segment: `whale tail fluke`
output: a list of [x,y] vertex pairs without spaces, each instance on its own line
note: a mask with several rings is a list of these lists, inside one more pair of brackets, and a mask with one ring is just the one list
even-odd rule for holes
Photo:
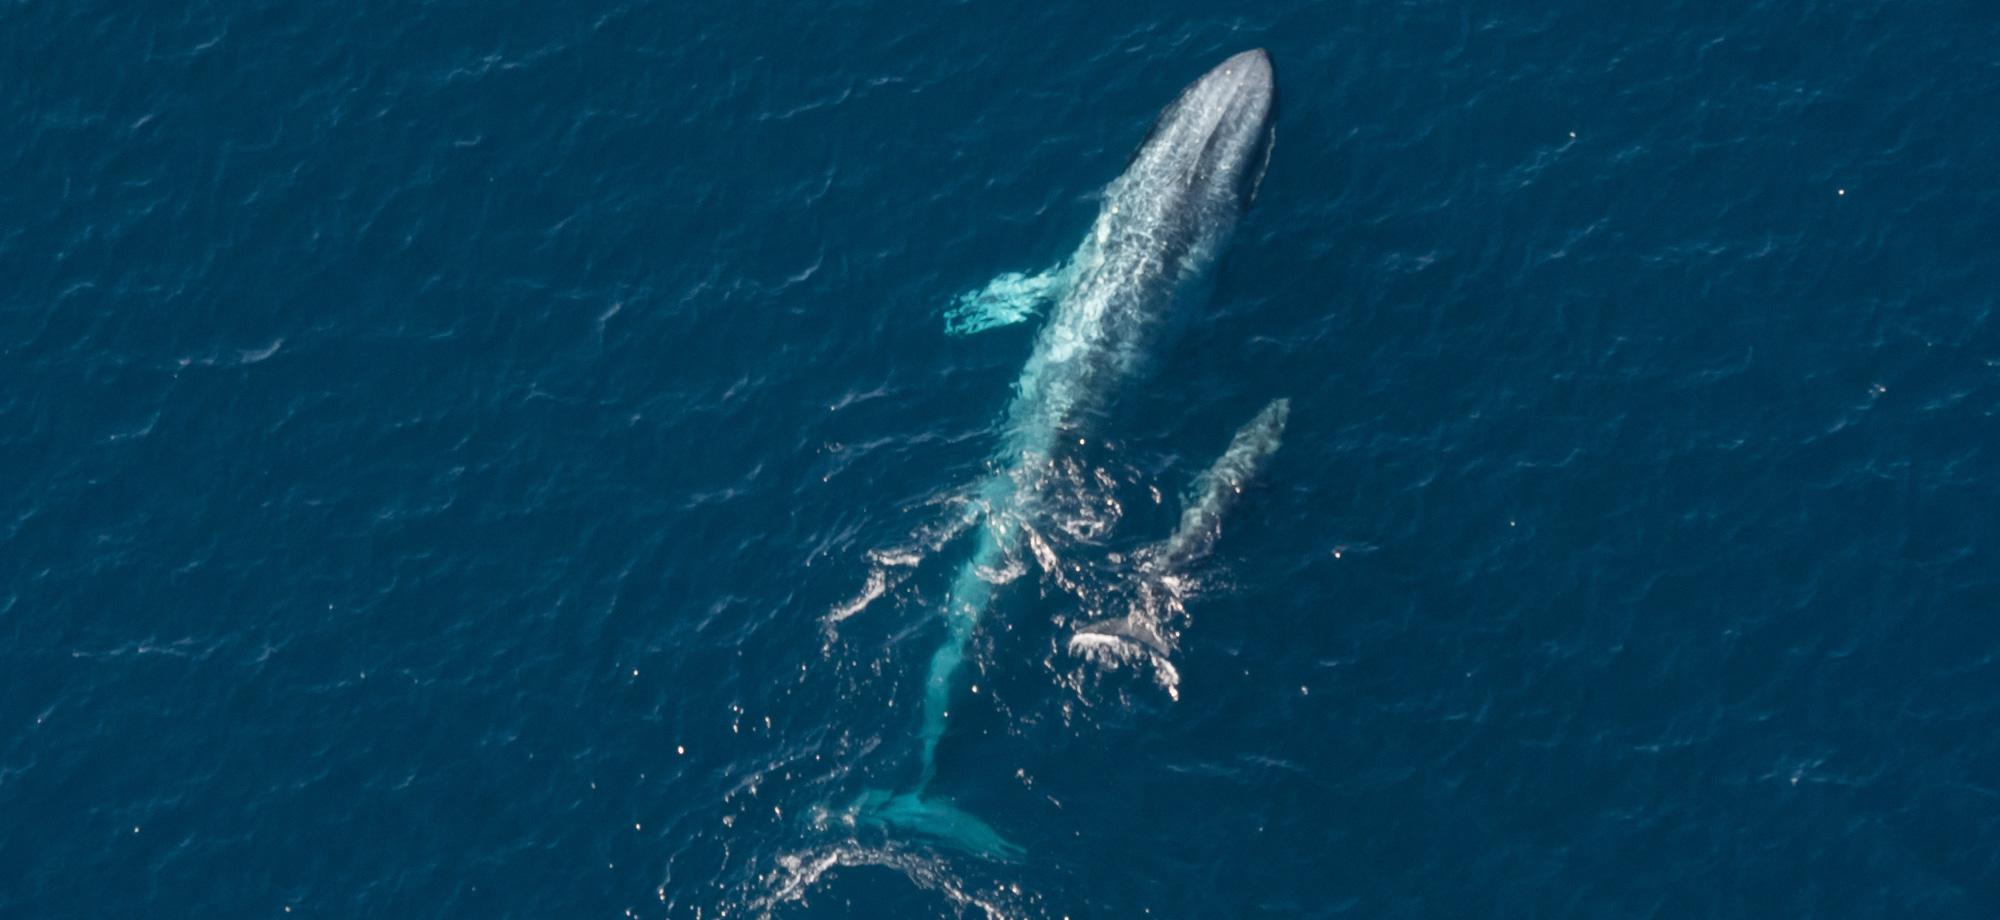
[[1007,840],[982,819],[941,799],[920,796],[916,793],[895,793],[881,789],[871,789],[863,792],[848,809],[849,821],[889,827],[921,834],[974,855],[1005,862],[1016,862],[1026,853],[1023,848]]
[[960,295],[944,313],[946,333],[953,335],[968,335],[1021,322],[1032,317],[1046,305],[1059,299],[1067,288],[1073,274],[1070,262],[1034,275],[1010,272],[997,276],[982,289]]

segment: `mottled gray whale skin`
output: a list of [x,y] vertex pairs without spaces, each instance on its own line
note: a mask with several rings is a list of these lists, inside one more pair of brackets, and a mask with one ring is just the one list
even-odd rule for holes
[[1236,433],[1225,452],[1195,482],[1176,529],[1166,540],[1135,552],[1135,595],[1127,615],[1081,625],[1067,644],[1073,654],[1102,657],[1114,662],[1135,653],[1151,660],[1160,686],[1177,701],[1179,676],[1169,657],[1176,650],[1177,630],[1172,621],[1179,619],[1190,584],[1185,578],[1187,571],[1207,557],[1221,535],[1223,520],[1242,495],[1244,489],[1281,445],[1290,410],[1289,400],[1281,397],[1270,402]]
[[1008,857],[1018,852],[974,817],[926,796],[966,645],[993,598],[995,574],[1019,550],[1024,520],[1037,505],[1039,481],[1057,443],[1078,433],[1124,382],[1136,376],[1170,327],[1191,283],[1207,274],[1256,192],[1272,145],[1276,95],[1274,71],[1267,53],[1259,48],[1232,56],[1187,87],[1161,114],[1123,173],[1105,189],[1099,214],[1069,267],[1066,285],[1015,386],[997,470],[978,488],[978,505],[983,515],[973,555],[959,571],[944,609],[948,634],[931,660],[923,706],[920,775],[913,791],[895,795],[880,791],[864,794],[855,811],[937,836],[989,855]]
[[1040,335],[1019,382],[1009,425],[1020,454],[1046,454],[1049,441],[1107,399],[1157,351],[1190,282],[1207,273],[1253,199],[1271,150],[1276,97],[1274,74],[1268,55],[1261,48],[1232,56],[1191,85],[1161,114],[1124,173],[1106,188],[1098,219],[1073,260],[1073,280]]
[[1290,412],[1290,400],[1281,398],[1268,403],[1251,421],[1240,428],[1221,457],[1196,481],[1193,493],[1172,536],[1141,558],[1141,568],[1158,574],[1183,570],[1207,556],[1220,536],[1222,520],[1240,498],[1244,488],[1257,474],[1269,457],[1280,447]]

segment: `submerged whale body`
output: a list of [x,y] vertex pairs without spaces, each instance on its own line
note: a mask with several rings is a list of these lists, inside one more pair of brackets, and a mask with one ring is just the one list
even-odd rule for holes
[[855,818],[910,829],[983,855],[1010,859],[1020,851],[973,815],[927,795],[966,645],[993,598],[996,575],[1020,548],[1024,519],[1037,505],[1036,473],[1047,464],[1056,445],[1076,432],[1157,348],[1192,283],[1207,273],[1256,193],[1272,144],[1276,81],[1268,55],[1261,48],[1233,55],[1189,86],[1162,113],[1122,174],[1106,188],[1101,209],[1088,236],[1065,266],[1036,279],[1002,275],[984,296],[961,302],[952,331],[975,331],[1019,319],[1033,308],[1010,294],[1056,303],[1018,380],[1008,413],[999,468],[979,487],[976,505],[982,518],[972,556],[957,573],[944,609],[948,634],[930,661],[923,706],[919,779],[908,792],[866,791],[848,811]]

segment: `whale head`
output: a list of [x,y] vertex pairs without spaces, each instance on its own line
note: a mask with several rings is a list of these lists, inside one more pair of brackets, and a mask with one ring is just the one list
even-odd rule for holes
[[1177,100],[1165,109],[1136,154],[1128,174],[1135,180],[1160,190],[1179,182],[1179,191],[1201,205],[1246,209],[1253,199],[1270,152],[1276,104],[1275,72],[1267,51],[1254,48],[1229,57],[1186,88]]

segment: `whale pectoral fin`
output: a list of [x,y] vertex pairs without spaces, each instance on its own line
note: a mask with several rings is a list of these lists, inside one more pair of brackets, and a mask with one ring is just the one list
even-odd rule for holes
[[1045,305],[1060,297],[1067,286],[1071,275],[1067,264],[1033,275],[1012,272],[1001,274],[979,290],[960,295],[944,313],[946,333],[954,335],[968,335],[1021,322],[1031,317]]

